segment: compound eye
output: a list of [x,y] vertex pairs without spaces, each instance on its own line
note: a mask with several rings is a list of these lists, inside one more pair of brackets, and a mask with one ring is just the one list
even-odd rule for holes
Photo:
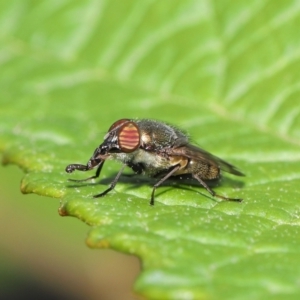
[[138,126],[133,122],[128,122],[128,121],[123,125],[125,126],[121,127],[118,133],[118,138],[120,150],[124,152],[128,153],[132,152],[138,148],[140,144],[140,134]]
[[131,120],[127,119],[121,119],[112,124],[108,131],[109,132],[117,129],[126,123],[127,123]]

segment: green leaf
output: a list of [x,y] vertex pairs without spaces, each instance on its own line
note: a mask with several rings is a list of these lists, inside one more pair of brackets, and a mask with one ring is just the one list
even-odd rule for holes
[[[299,297],[300,259],[299,227],[300,223],[299,185],[300,173],[300,104],[299,99],[300,51],[299,26],[300,2],[296,1],[156,1],[16,1],[1,3],[0,18],[1,34],[0,111],[0,146],[5,164],[13,163],[18,165],[26,172],[21,184],[22,191],[61,199],[60,214],[74,216],[93,226],[86,241],[92,248],[109,248],[139,256],[144,268],[135,285],[135,291],[147,298],[168,299],[241,299]],[[154,118],[172,123],[189,132],[194,143],[238,166],[247,176],[241,179],[225,174],[224,179],[214,190],[219,194],[244,198],[243,203],[223,202],[213,198],[196,184],[171,181],[157,189],[155,207],[149,207],[149,199],[155,180],[139,176],[122,176],[114,191],[102,198],[93,199],[93,195],[105,190],[120,168],[116,162],[106,162],[99,181],[76,184],[67,181],[68,178],[84,178],[92,174],[65,174],[65,167],[71,163],[86,163],[112,123],[121,118]]]

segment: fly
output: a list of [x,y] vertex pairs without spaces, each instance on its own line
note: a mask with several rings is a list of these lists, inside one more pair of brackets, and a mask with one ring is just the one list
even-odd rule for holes
[[186,175],[190,175],[200,183],[212,196],[220,198],[224,200],[242,202],[241,198],[231,198],[217,194],[207,184],[208,181],[220,179],[221,174],[221,170],[237,176],[246,176],[233,165],[190,143],[187,135],[178,129],[165,123],[153,120],[144,119],[138,120],[126,119],[122,119],[115,122],[109,129],[104,138],[104,142],[99,147],[95,149],[94,153],[86,165],[78,164],[71,164],[66,167],[66,172],[71,173],[76,170],[82,171],[86,171],[97,168],[95,175],[85,179],[79,180],[70,179],[70,181],[79,182],[90,180],[99,177],[105,160],[113,160],[120,161],[123,165],[113,181],[108,188],[101,193],[94,196],[95,198],[102,197],[114,189],[126,165],[129,167],[137,174],[145,174],[151,177],[160,177],[160,180],[154,185],[152,190],[150,204],[154,206],[155,191],[164,181],[173,176]]

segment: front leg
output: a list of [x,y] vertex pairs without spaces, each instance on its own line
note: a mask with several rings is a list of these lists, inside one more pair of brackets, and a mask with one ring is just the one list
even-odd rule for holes
[[[66,167],[66,171],[67,173],[71,173],[75,171],[76,170],[83,171],[87,171],[93,168],[91,165],[87,164],[88,165],[75,164],[71,164]],[[76,182],[80,182],[87,181],[93,179],[98,178],[101,172],[104,162],[105,161],[101,161],[101,162],[98,167],[95,175],[87,178],[85,179],[78,179],[80,180],[72,179],[68,179],[69,181]]]
[[92,196],[95,198],[102,197],[112,190],[113,190],[117,183],[126,165],[123,165],[121,169],[118,173],[114,180],[112,182],[109,188],[107,189],[103,192],[99,194]]

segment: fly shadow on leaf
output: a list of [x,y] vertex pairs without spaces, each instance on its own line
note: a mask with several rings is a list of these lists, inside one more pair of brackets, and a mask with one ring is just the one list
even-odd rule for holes
[[[203,194],[202,191],[205,191],[205,188],[196,180],[189,175],[182,175],[169,178],[160,184],[159,187],[170,187],[161,191],[157,190],[156,197],[167,192],[172,189],[177,189],[189,191],[196,189],[195,192],[199,193],[203,196],[207,197],[211,199],[211,195]],[[150,177],[141,175],[124,173],[118,178],[117,183],[128,184],[128,188],[126,190],[136,189],[144,185],[147,185],[152,187],[163,177]],[[231,177],[221,177],[222,178],[208,181],[204,182],[210,187],[225,186],[229,186],[240,189],[244,186],[244,182],[240,180],[229,178]],[[70,188],[77,188],[89,186],[94,186],[99,185],[104,185],[109,186],[116,180],[117,172],[114,176],[110,176],[96,181],[98,182],[93,182],[89,180],[80,182],[74,182],[66,187]],[[105,188],[102,190],[105,191]]]

